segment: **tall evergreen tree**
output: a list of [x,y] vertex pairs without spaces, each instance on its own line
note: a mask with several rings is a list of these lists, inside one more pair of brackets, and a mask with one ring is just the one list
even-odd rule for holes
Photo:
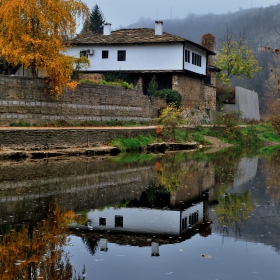
[[84,33],[90,31],[94,33],[103,33],[103,28],[105,21],[105,19],[103,13],[97,4],[91,10],[89,18],[84,22],[83,27],[81,33]]

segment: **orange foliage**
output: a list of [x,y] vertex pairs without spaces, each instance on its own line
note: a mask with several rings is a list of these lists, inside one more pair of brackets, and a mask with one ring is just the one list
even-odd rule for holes
[[[208,33],[206,34],[204,34],[201,39],[201,45],[203,46],[209,50],[213,52],[214,52],[215,44],[215,36],[211,35],[213,34]],[[210,55],[208,58],[207,64],[208,63],[210,66],[212,63],[212,59]]]
[[73,213],[64,213],[60,212],[58,204],[54,204],[49,207],[47,217],[42,221],[37,223],[33,222],[19,230],[12,230],[3,236],[2,241],[0,244],[0,278],[3,280],[10,279],[51,279],[55,280],[59,279],[64,280],[72,279],[72,267],[69,261],[68,255],[64,252],[63,247],[67,241],[67,219],[69,216],[73,216]]
[[154,167],[154,168],[156,171],[160,171],[162,169],[162,165],[161,162],[157,161]]
[[73,64],[73,57],[67,56],[62,53],[66,50],[65,35],[73,37],[76,31],[76,17],[81,17],[83,20],[88,14],[88,8],[81,0],[70,0],[66,1],[62,0],[39,0],[19,0],[15,1],[7,0],[1,0],[0,19],[1,24],[0,33],[0,56],[4,57],[7,62],[13,65],[20,65],[30,69],[33,76],[37,76],[37,72],[45,74],[49,79],[51,90],[57,95],[61,93],[63,86],[75,87],[75,84],[69,82],[74,69]]
[[208,49],[209,51],[210,49],[213,53],[215,46],[215,36],[211,35],[213,34],[208,33],[206,34],[204,34],[201,39],[201,45]]
[[156,134],[157,136],[161,136],[162,132],[162,127],[158,126],[156,128]]

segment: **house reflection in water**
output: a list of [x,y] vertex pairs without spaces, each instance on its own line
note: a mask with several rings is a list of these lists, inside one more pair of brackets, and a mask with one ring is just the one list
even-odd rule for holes
[[[139,205],[134,201],[130,201],[126,207],[120,208],[111,207],[104,210],[93,210],[88,213],[88,221],[86,226],[79,226],[79,229],[85,232],[90,229],[91,235],[95,233],[95,239],[101,232],[102,238],[99,242],[99,247],[103,252],[108,250],[107,242],[117,243],[122,245],[143,246],[151,246],[151,256],[160,256],[159,251],[159,246],[163,244],[168,244],[176,242],[180,242],[190,238],[197,233],[203,236],[208,236],[211,232],[211,224],[209,220],[208,209],[208,192],[204,192],[199,198],[185,202],[181,202],[177,205],[170,205],[170,200],[161,201],[161,207],[154,205],[151,207]],[[76,223],[71,229],[77,228]]]
[[159,256],[159,243],[153,242],[152,241],[151,248],[151,256]]
[[186,209],[159,209],[137,208],[124,208],[116,209],[112,207],[103,211],[95,210],[88,213],[88,218],[89,220],[88,225],[95,231],[101,230],[102,231],[106,231],[128,233],[157,235],[180,236],[186,231],[196,225],[203,220],[203,202],[199,202]]
[[103,238],[101,239],[100,239],[99,243],[100,251],[108,252],[106,251],[108,251],[107,240],[108,239]]

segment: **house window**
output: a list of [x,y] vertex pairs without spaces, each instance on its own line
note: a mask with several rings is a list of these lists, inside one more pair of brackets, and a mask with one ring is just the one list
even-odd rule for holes
[[106,226],[106,218],[104,218],[100,217],[99,220],[99,226]]
[[107,50],[103,50],[102,53],[102,59],[108,59],[109,53],[109,51]]
[[201,55],[194,53],[192,53],[192,64],[197,66],[201,67]]
[[84,57],[82,56],[88,57],[87,51],[86,50],[82,50],[81,52],[80,50],[80,57]]
[[189,215],[189,226],[191,226],[195,224],[199,221],[199,215],[198,211],[195,212]]
[[124,50],[119,50],[118,53],[118,61],[126,61],[126,51]]
[[190,62],[190,51],[189,50],[185,50],[185,62],[191,63]]
[[115,227],[123,227],[123,216],[116,215],[115,218]]
[[186,217],[182,219],[182,230],[183,232],[186,228],[187,230],[187,217]]

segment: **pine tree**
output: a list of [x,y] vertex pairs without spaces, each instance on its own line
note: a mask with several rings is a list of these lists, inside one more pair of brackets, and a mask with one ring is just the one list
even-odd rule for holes
[[83,27],[81,33],[84,33],[90,31],[94,33],[103,33],[103,28],[105,21],[105,19],[103,13],[97,4],[91,10],[89,18],[84,22]]

